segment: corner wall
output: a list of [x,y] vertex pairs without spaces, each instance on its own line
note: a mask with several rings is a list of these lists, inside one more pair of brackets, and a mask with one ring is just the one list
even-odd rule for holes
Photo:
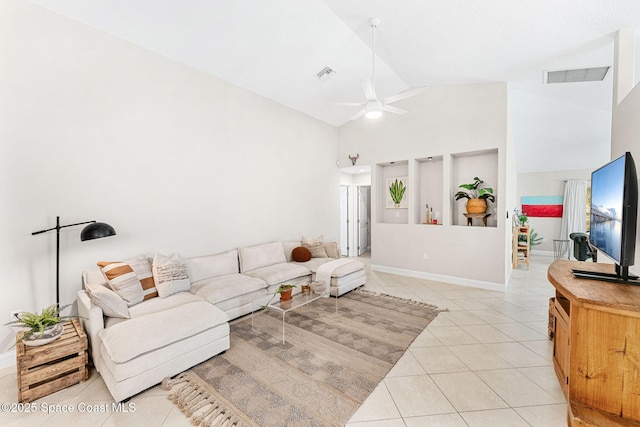
[[[58,214],[64,225],[94,219],[114,225],[118,236],[80,243],[80,226],[61,231],[61,303],[72,303],[81,285],[81,270],[93,267],[98,260],[117,260],[138,254],[178,253],[186,257],[219,252],[238,246],[324,234],[326,240],[339,240],[339,173],[336,167],[337,129],[264,98],[23,1],[3,0],[0,4],[0,200],[0,271],[0,325],[9,320],[10,310],[39,310],[55,301],[55,232],[31,237],[32,231],[53,227]],[[12,347],[13,335],[8,327],[0,326],[0,353]]]

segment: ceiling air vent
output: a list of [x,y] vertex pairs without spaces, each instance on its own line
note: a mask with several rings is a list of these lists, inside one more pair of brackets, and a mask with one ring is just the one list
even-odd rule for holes
[[589,81],[603,81],[610,67],[605,65],[605,67],[601,67],[578,69],[569,70],[549,71],[544,71],[545,83],[549,84],[556,83],[584,82]]
[[316,74],[317,78],[322,81],[326,81],[332,75],[336,73],[337,72],[328,66],[326,66],[320,71]]

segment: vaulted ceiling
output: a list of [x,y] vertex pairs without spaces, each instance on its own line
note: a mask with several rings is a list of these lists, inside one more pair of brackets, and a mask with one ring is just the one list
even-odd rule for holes
[[[508,81],[510,110],[520,172],[589,168],[599,166],[609,158],[612,71],[600,82],[543,84],[543,71],[613,65],[613,44],[615,32],[620,29],[640,28],[640,3],[636,0],[401,0],[192,0],[184,2],[169,0],[30,0],[38,5],[239,86],[335,126],[342,126],[360,107],[339,105],[339,102],[365,102],[359,80],[371,76],[371,30],[368,20],[374,16],[382,20],[376,31],[376,91],[381,99],[415,87]],[[315,75],[327,65],[336,72],[323,82]],[[581,152],[581,162],[575,162],[576,151]]]

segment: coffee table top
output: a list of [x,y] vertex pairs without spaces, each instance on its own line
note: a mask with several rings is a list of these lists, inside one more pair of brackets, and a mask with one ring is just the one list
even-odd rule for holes
[[325,292],[318,294],[313,291],[311,291],[304,293],[300,293],[293,295],[291,299],[287,300],[280,300],[279,296],[276,295],[270,303],[269,301],[272,297],[272,295],[268,295],[259,298],[253,302],[254,306],[258,304],[263,307],[268,304],[267,308],[282,312],[288,312],[325,296],[329,296],[329,288]]

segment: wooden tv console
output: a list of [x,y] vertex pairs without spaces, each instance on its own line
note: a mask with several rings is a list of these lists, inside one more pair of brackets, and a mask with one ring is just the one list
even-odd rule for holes
[[557,260],[548,267],[548,279],[556,289],[554,308],[554,347],[553,360],[556,373],[568,403],[568,426],[640,426],[640,286],[613,283],[603,281],[574,278],[572,269],[602,272],[613,272],[613,265],[597,263]]

